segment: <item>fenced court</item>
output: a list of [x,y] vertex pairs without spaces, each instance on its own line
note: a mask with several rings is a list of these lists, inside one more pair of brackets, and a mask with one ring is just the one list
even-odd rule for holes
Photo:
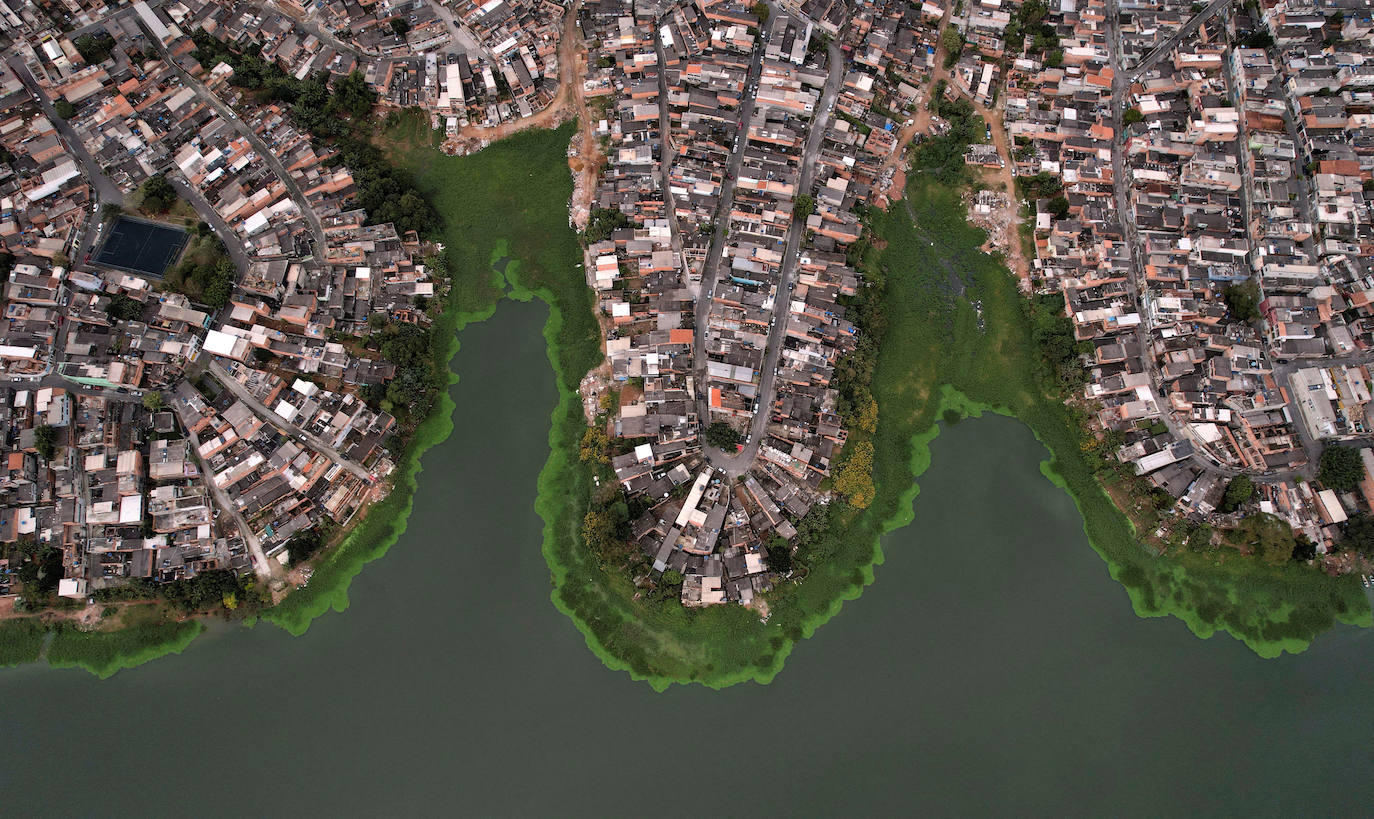
[[97,265],[160,279],[177,258],[188,241],[188,233],[174,227],[120,215],[113,223],[92,260]]

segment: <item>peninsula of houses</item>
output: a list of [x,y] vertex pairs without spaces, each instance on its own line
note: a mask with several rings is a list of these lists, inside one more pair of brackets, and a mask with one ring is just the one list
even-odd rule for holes
[[1364,570],[1342,543],[1374,505],[1370,366],[1374,361],[1374,17],[1356,0],[1321,4],[999,0],[815,0],[755,3],[667,0],[320,1],[0,0],[0,235],[6,272],[0,344],[0,616],[60,601],[107,600],[216,572],[253,577],[277,594],[309,579],[309,559],[387,492],[395,460],[436,389],[422,354],[449,281],[433,213],[419,194],[379,188],[374,158],[338,129],[399,109],[422,110],[449,152],[470,152],[515,130],[580,116],[570,220],[583,234],[587,284],[595,293],[607,361],[582,382],[591,453],[613,472],[627,520],[586,519],[586,545],[641,554],[645,583],[670,590],[685,606],[764,605],[764,594],[790,573],[799,525],[838,495],[861,507],[872,486],[860,452],[878,417],[865,387],[839,374],[854,357],[874,355],[854,306],[864,287],[865,212],[903,196],[909,147],[949,131],[940,103],[962,99],[986,123],[963,157],[980,184],[968,204],[1031,298],[1061,299],[1074,339],[1075,402],[1087,409],[1091,436],[1166,502],[1157,533],[1234,528],[1257,516],[1280,521],[1330,570]]

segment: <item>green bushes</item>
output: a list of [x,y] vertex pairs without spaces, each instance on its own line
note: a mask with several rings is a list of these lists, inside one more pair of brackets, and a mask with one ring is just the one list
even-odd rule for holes
[[49,630],[47,626],[34,619],[12,619],[0,622],[0,667],[12,666],[35,661],[39,658],[43,642]]
[[933,113],[947,120],[949,127],[945,133],[925,139],[918,144],[913,154],[912,166],[933,176],[943,184],[952,186],[963,185],[968,179],[964,156],[970,144],[983,141],[986,127],[982,117],[976,113],[971,102],[963,96],[952,100],[945,98],[946,82],[941,79],[932,91],[929,106]]

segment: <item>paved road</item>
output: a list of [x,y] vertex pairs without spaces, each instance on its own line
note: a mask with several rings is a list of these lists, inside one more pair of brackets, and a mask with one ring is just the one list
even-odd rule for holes
[[1140,347],[1145,368],[1150,378],[1152,395],[1161,412],[1161,419],[1174,439],[1192,442],[1195,452],[1189,459],[1202,470],[1234,476],[1246,471],[1218,463],[1207,455],[1201,443],[1171,413],[1160,392],[1163,383],[1162,374],[1151,348],[1152,344],[1148,314],[1148,293],[1140,251],[1141,245],[1131,205],[1125,159],[1126,144],[1123,123],[1127,94],[1131,85],[1137,78],[1174,49],[1183,38],[1196,31],[1200,24],[1228,5],[1229,0],[1214,0],[1170,37],[1157,46],[1129,71],[1122,70],[1118,26],[1118,0],[1110,0],[1107,19],[1109,63],[1114,72],[1109,116],[1114,133],[1112,162],[1114,195],[1119,217],[1123,225],[1131,261],[1127,285],[1141,321],[1133,330],[1133,335]]
[[359,464],[346,458],[331,445],[316,435],[286,420],[268,408],[225,370],[213,357],[208,354],[201,360],[206,361],[206,370],[258,415],[282,431],[307,444],[312,448],[325,454],[333,461],[364,480],[370,485],[376,483],[373,475]]
[[[1130,78],[1126,81],[1127,86],[1143,73],[1171,53],[1180,42],[1195,33],[1202,23],[1231,5],[1231,0],[1213,0],[1167,39],[1154,47],[1134,66],[1130,69]],[[1110,7],[1110,15],[1114,27],[1118,4],[1113,0]],[[1121,41],[1114,30],[1113,36],[1109,38],[1113,46],[1112,51],[1116,51]]]
[[180,196],[188,202],[200,217],[208,224],[224,245],[241,277],[247,269],[251,261],[244,248],[243,242],[232,228],[214,209],[201,192],[182,177],[179,172],[168,171],[167,179]]
[[[253,2],[249,4],[264,10],[281,14],[291,19],[299,27],[333,49],[353,56],[361,60],[375,60],[380,58],[380,54],[342,41],[330,31],[309,16],[309,11],[306,16],[302,16],[288,6],[272,2]],[[308,8],[312,12],[315,7],[312,3]]]
[[[726,177],[723,181],[713,237],[703,264],[695,312],[695,328],[693,362],[695,383],[698,395],[698,415],[701,425],[710,424],[708,376],[707,371],[708,360],[706,349],[709,332],[709,315],[724,250],[737,179],[747,148],[747,137],[755,110],[756,89],[760,77],[765,41],[761,35],[757,40],[745,82],[746,93],[741,100],[740,117],[735,145],[726,167]],[[703,450],[709,458],[720,457],[722,453],[703,444]]]
[[279,562],[268,559],[260,541],[225,491],[214,482],[211,470],[199,453],[201,444],[197,434],[191,429],[197,420],[183,400],[173,397],[170,402],[190,438],[193,454],[200,467],[204,484],[209,488],[216,503],[222,512],[230,516],[253,557],[253,567],[256,574],[264,583],[284,572]]
[[698,395],[698,411],[700,422],[705,425],[710,423],[706,349],[709,313],[724,247],[737,179],[747,145],[747,136],[755,107],[756,87],[761,71],[765,39],[758,37],[755,49],[745,81],[746,91],[741,101],[737,141],[726,167],[726,177],[723,181],[714,234],[703,265],[695,312],[695,331],[693,355],[694,381]]
[[72,393],[119,402],[134,403],[141,402],[142,391],[135,393],[120,393],[112,389],[100,389],[86,386],[68,380],[56,372],[51,372],[36,378],[20,376],[0,376],[0,384],[17,389],[37,390],[44,388],[60,388]]
[[[754,465],[771,415],[771,409],[777,389],[777,372],[790,314],[790,298],[796,281],[795,275],[806,230],[804,220],[794,219],[789,226],[773,309],[775,320],[771,327],[761,374],[757,411],[751,419],[746,447],[734,454],[712,449],[706,454],[711,463],[732,477],[744,474]],[[843,63],[839,48],[833,41],[829,46],[829,72],[820,102],[814,113],[804,146],[797,190],[798,195],[810,195],[815,171],[815,161],[820,151],[830,113],[833,108],[843,74]]]
[[285,186],[289,194],[300,209],[309,227],[314,243],[314,254],[322,255],[326,246],[323,228],[318,216],[304,193],[278,157],[274,149],[247,124],[230,106],[213,94],[207,86],[184,69],[157,38],[147,31],[145,26],[145,32],[152,42],[156,43],[164,58],[187,86],[193,89],[252,144],[256,152]]
[[84,143],[68,122],[57,114],[48,98],[32,74],[23,58],[16,54],[8,58],[8,64],[20,80],[37,100],[40,108],[54,125],[65,148],[81,168],[83,176],[91,187],[96,200],[95,207],[87,210],[85,228],[81,236],[80,245],[74,248],[72,254],[74,264],[80,263],[82,256],[91,250],[95,244],[101,219],[99,213],[99,204],[123,204],[123,191],[114,182],[104,175],[100,165],[85,147]]

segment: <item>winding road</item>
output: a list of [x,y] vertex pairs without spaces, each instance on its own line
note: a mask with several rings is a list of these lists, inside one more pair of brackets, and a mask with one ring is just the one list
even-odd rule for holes
[[156,43],[164,59],[188,87],[192,88],[203,99],[223,118],[250,142],[259,156],[281,181],[306,220],[314,245],[313,250],[314,254],[323,254],[326,244],[322,223],[308,199],[275,152],[229,105],[220,99],[202,82],[187,71],[179,64],[160,40],[147,31],[145,25],[145,31],[151,42]]

